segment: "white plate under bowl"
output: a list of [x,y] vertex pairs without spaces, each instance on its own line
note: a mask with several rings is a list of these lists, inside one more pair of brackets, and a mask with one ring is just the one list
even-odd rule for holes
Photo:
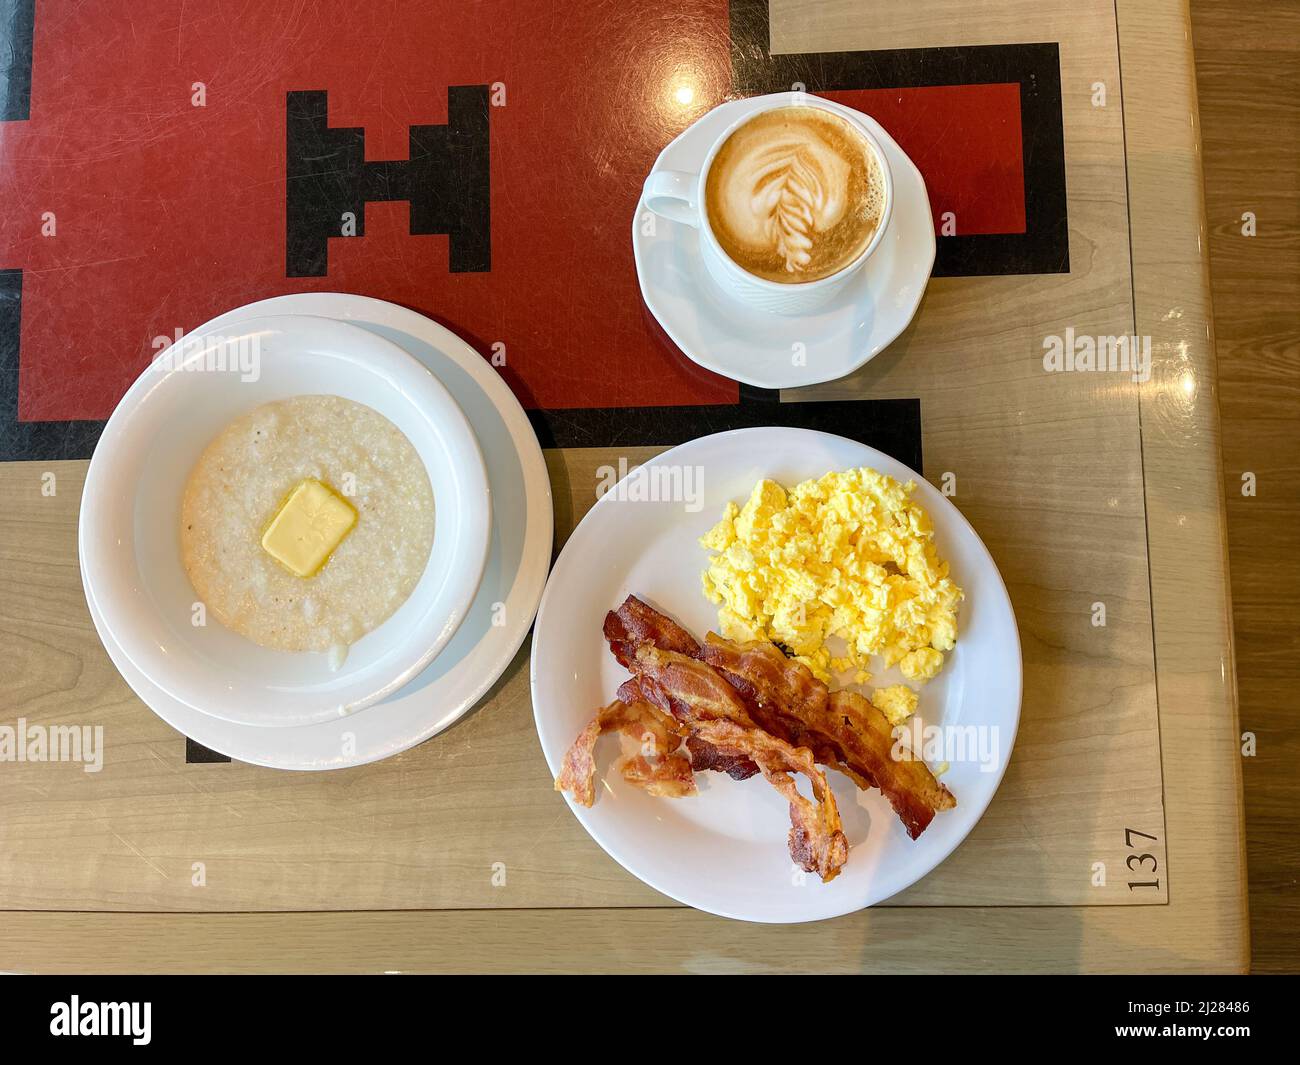
[[[595,841],[641,881],[681,902],[725,917],[783,924],[834,917],[877,903],[914,883],[941,863],[970,832],[992,799],[1004,772],[1017,731],[1021,693],[1021,662],[1017,628],[1006,588],[988,551],[958,509],[928,482],[893,458],[853,440],[798,428],[754,428],[716,434],[683,444],[651,461],[666,474],[646,484],[690,483],[669,473],[690,470],[703,493],[689,503],[640,501],[643,493],[610,491],[597,502],[570,537],[549,578],[536,623],[532,657],[532,686],[536,727],[553,776],[567,748],[598,707],[608,703],[627,674],[612,657],[601,634],[604,615],[633,593],[679,621],[699,638],[716,626],[716,608],[702,595],[700,579],[708,554],[698,543],[732,500],[742,504],[757,481],[768,476],[788,486],[829,471],[865,465],[917,486],[914,497],[933,519],[938,550],[966,595],[959,613],[959,640],[938,677],[921,688],[917,724],[984,728],[985,739],[998,745],[995,758],[954,760],[943,780],[957,798],[957,808],[940,813],[914,842],[879,791],[861,792],[834,770],[827,772],[839,805],[851,853],[839,877],[828,884],[795,872],[785,844],[789,826],[787,803],[760,776],[739,782],[717,773],[697,774],[700,795],[680,800],[653,798],[609,772],[618,741],[607,737],[596,750],[600,782],[594,807],[568,804]],[[891,682],[882,671],[872,684]]]
[[[477,440],[455,401],[428,369],[402,349],[365,330],[314,316],[249,319],[227,333],[190,333],[184,355],[164,352],[127,392],[108,421],[89,466],[80,515],[79,546],[84,587],[129,663],[165,694],[212,717],[259,727],[304,726],[355,712],[395,692],[433,660],[460,626],[479,586],[489,546],[490,504],[487,478]],[[203,449],[228,422],[264,403],[301,394],[333,394],[365,404],[391,420],[411,442],[428,472],[435,501],[435,531],[429,561],[413,592],[389,619],[351,646],[342,667],[333,669],[328,654],[290,653],[259,647],[208,617],[205,624],[193,624],[196,597],[182,564],[179,531],[180,502],[188,475]],[[240,371],[230,353],[248,350],[256,342],[256,373]],[[200,335],[212,339],[207,352],[193,340]],[[200,359],[212,369],[195,369]]]
[[126,660],[103,624],[93,599],[89,600],[90,615],[112,661],[137,696],[168,724],[202,745],[240,761],[276,769],[310,771],[345,769],[391,757],[444,731],[471,710],[511,664],[531,628],[551,561],[553,514],[549,476],[539,443],[527,416],[508,386],[482,355],[448,329],[415,312],[392,303],[352,294],[325,292],[284,295],[232,310],[199,329],[231,331],[248,318],[281,314],[306,314],[348,321],[395,343],[428,367],[451,392],[480,439],[493,497],[491,547],[479,590],[464,623],[441,653],[400,691],[356,714],[294,729],[262,728],[223,721],[195,710],[159,691]]
[[[753,386],[773,389],[799,387],[837,379],[857,370],[904,332],[919,307],[935,260],[936,242],[926,186],[918,169],[885,130],[869,115],[819,97],[817,103],[863,123],[880,142],[892,172],[894,199],[890,220],[880,243],[866,263],[828,303],[814,311],[798,315],[785,315],[757,309],[722,291],[709,275],[701,254],[699,230],[652,215],[642,200],[633,218],[632,241],[638,279],[645,304],[667,334],[688,358],[709,370]],[[714,141],[732,124],[783,95],[793,105],[808,97],[794,92],[739,100],[719,105],[685,130],[662,151],[651,170],[699,171]]]

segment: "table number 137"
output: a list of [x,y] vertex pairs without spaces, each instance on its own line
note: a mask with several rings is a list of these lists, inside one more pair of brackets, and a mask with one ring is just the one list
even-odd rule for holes
[[[1130,872],[1139,875],[1146,873],[1155,874],[1159,869],[1158,861],[1155,855],[1148,853],[1134,853],[1126,856],[1126,865]],[[1125,842],[1127,847],[1134,852],[1140,851],[1144,844],[1135,842],[1134,837],[1157,843],[1159,838],[1133,829],[1125,828]],[[1160,886],[1159,878],[1143,881],[1130,881],[1128,885],[1131,891],[1141,888],[1154,888],[1158,890]]]

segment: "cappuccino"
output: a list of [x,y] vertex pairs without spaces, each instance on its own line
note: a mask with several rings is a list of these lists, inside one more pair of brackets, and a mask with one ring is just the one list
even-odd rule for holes
[[736,129],[718,149],[707,176],[703,198],[709,224],[724,252],[745,271],[766,280],[788,284],[808,283],[831,275],[854,262],[872,242],[885,208],[885,183],[874,150],[852,122],[823,108],[795,105],[764,111]]

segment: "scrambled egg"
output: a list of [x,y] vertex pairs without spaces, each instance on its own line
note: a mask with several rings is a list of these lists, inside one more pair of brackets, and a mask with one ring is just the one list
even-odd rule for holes
[[[721,520],[699,543],[713,553],[703,576],[703,593],[719,607],[719,626],[724,636],[738,640],[764,638],[783,646],[825,683],[833,684],[832,674],[853,671],[856,684],[866,683],[871,656],[880,654],[888,667],[897,664],[905,679],[922,682],[936,676],[956,638],[956,612],[963,593],[949,577],[949,565],[937,556],[929,516],[911,498],[915,482],[903,484],[870,468],[829,473],[786,490],[772,480],[759,481],[742,509],[730,502]],[[895,724],[915,710],[917,694],[903,684],[877,690],[871,698]],[[835,636],[844,642],[844,655],[833,657],[826,641]]]
[[884,688],[878,688],[870,695],[870,700],[885,716],[891,725],[898,725],[903,723],[915,712],[918,702],[917,692],[901,683]]

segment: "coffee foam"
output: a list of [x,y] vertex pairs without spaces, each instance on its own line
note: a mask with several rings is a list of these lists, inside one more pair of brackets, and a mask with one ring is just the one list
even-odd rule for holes
[[733,132],[716,153],[706,181],[705,202],[711,228],[724,250],[743,269],[767,280],[799,284],[828,276],[852,262],[866,248],[878,227],[884,204],[883,178],[870,145],[849,121],[822,108],[794,105],[760,113]]

